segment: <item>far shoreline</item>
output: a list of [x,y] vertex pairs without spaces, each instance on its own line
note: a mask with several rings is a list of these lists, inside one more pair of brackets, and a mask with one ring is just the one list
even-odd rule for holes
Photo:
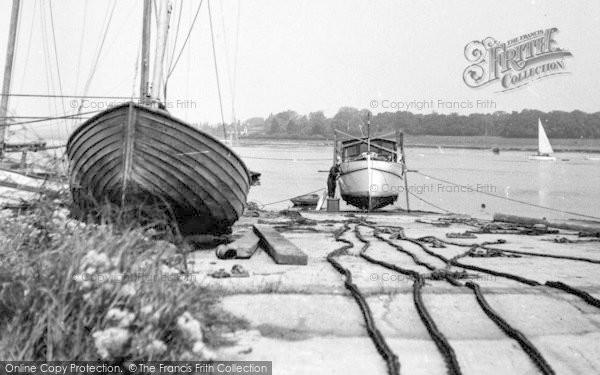
[[[537,152],[537,138],[513,138],[477,136],[441,136],[415,135],[405,134],[405,147],[410,148],[436,148],[459,149],[491,150],[496,147],[501,151],[512,151],[533,152]],[[573,152],[594,154],[595,153],[600,153],[600,139],[561,138],[551,140],[552,145],[555,153],[566,153]],[[240,144],[245,145],[256,145],[268,143],[286,142],[303,143],[311,145],[332,145],[334,140],[324,138],[320,139],[316,138],[268,137],[246,137],[240,139]]]

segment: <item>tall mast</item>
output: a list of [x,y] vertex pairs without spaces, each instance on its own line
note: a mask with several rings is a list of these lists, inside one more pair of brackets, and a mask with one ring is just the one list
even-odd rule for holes
[[163,73],[163,63],[165,55],[169,23],[169,19],[171,11],[171,7],[168,0],[159,0],[158,16],[157,39],[156,52],[153,69],[154,69],[151,93],[152,91],[152,97],[156,102],[160,102],[160,96]]
[[141,72],[140,89],[140,99],[142,104],[148,104],[149,86],[149,71],[150,49],[151,21],[151,13],[152,5],[151,0],[144,0],[143,11],[143,19],[142,42]]
[[370,128],[371,124],[370,119],[370,113],[368,114],[367,131],[367,152],[371,153],[370,148],[371,150],[370,133]]
[[20,5],[20,0],[13,0],[7,48],[5,68],[2,91],[2,95],[0,103],[0,157],[3,156],[5,141],[6,128],[8,123],[7,119],[7,115],[9,98],[12,74],[12,70],[14,59],[15,45],[16,39]]

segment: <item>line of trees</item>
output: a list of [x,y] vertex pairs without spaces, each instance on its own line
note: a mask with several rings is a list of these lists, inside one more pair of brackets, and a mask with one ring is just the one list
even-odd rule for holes
[[[489,114],[480,114],[460,115],[455,113],[447,114],[432,113],[428,114],[416,114],[404,111],[380,113],[371,117],[371,133],[379,134],[400,129],[408,134],[423,135],[470,136],[485,135],[518,138],[526,138],[537,137],[537,124],[540,117],[549,137],[554,138],[600,138],[600,112],[588,113],[577,110],[571,112],[557,111],[545,112],[527,109],[520,112],[514,111],[510,113],[499,111]],[[366,125],[368,118],[371,114],[369,110],[361,110],[350,107],[342,107],[332,118],[326,117],[322,111],[312,112],[307,115],[302,115],[290,110],[269,115],[266,119],[258,117],[248,119],[242,123],[242,128],[248,128],[248,137],[259,138],[310,138],[321,139],[332,138],[334,128],[358,136],[367,132]],[[222,133],[222,129],[213,127],[211,132]],[[209,126],[204,124],[203,129],[208,130]]]

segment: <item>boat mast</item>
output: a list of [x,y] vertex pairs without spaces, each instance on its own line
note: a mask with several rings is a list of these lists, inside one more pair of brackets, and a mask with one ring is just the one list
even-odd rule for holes
[[142,46],[141,68],[140,91],[140,98],[141,104],[148,105],[149,103],[149,69],[150,51],[151,19],[152,5],[151,0],[144,0],[143,11]]
[[2,91],[2,97],[0,103],[0,157],[3,157],[5,145],[5,141],[6,129],[8,124],[7,115],[13,65],[18,22],[20,6],[20,0],[13,0],[11,17],[9,31],[9,36],[8,40],[4,75]]
[[367,131],[367,152],[370,153],[371,146],[370,145],[370,124],[371,126],[370,119],[370,113],[368,114]]
[[163,63],[165,55],[169,24],[169,20],[171,11],[171,6],[168,0],[159,0],[158,19],[156,53],[154,61],[154,71],[151,91],[152,101],[155,103],[160,103],[160,96],[163,73]]

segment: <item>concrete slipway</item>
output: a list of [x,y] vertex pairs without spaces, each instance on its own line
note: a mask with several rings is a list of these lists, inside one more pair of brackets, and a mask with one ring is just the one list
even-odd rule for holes
[[[445,361],[417,311],[413,294],[413,280],[399,273],[371,263],[357,255],[365,244],[358,237],[371,243],[365,252],[371,257],[426,275],[432,272],[385,241],[374,236],[374,228],[379,228],[384,239],[397,235],[397,227],[403,227],[405,238],[429,236],[462,244],[493,242],[503,238],[507,243],[490,245],[497,249],[508,249],[531,254],[536,253],[584,258],[600,262],[600,243],[597,238],[578,237],[576,232],[534,235],[500,234],[477,234],[475,239],[448,239],[445,234],[476,229],[468,220],[456,220],[448,227],[431,225],[435,220],[449,218],[431,214],[343,214],[302,212],[302,216],[260,212],[257,217],[245,217],[236,224],[234,235],[241,235],[256,223],[271,224],[308,255],[308,266],[278,265],[261,249],[250,259],[219,260],[212,251],[193,252],[189,260],[196,282],[223,294],[222,304],[225,309],[250,322],[251,329],[231,334],[238,343],[223,353],[233,359],[273,361],[273,374],[383,374],[388,371],[386,364],[367,332],[363,315],[356,301],[344,286],[345,278],[326,259],[328,254],[346,244],[336,240],[334,234],[347,223],[349,229],[339,237],[355,245],[337,260],[352,273],[353,281],[366,299],[377,327],[398,359],[401,374],[445,374],[448,370]],[[543,285],[547,281],[558,281],[588,293],[592,298],[600,298],[600,263],[517,254],[521,257],[461,257],[462,263],[538,281],[540,286],[531,286],[506,277],[468,270],[469,279],[458,280],[477,282],[488,305],[511,327],[521,332],[537,350],[556,374],[600,374],[600,310],[577,295]],[[506,334],[484,311],[470,288],[452,285],[446,280],[426,279],[422,292],[423,304],[452,349],[463,374],[538,374],[540,369],[517,341]],[[425,251],[422,246],[399,238],[389,240],[435,268],[444,269],[445,262]],[[248,278],[213,278],[208,274],[220,269],[230,270],[234,264],[240,264],[250,273]],[[439,248],[425,242],[425,248],[446,258],[465,253],[470,247],[451,245]],[[463,270],[453,265],[450,270]]]

